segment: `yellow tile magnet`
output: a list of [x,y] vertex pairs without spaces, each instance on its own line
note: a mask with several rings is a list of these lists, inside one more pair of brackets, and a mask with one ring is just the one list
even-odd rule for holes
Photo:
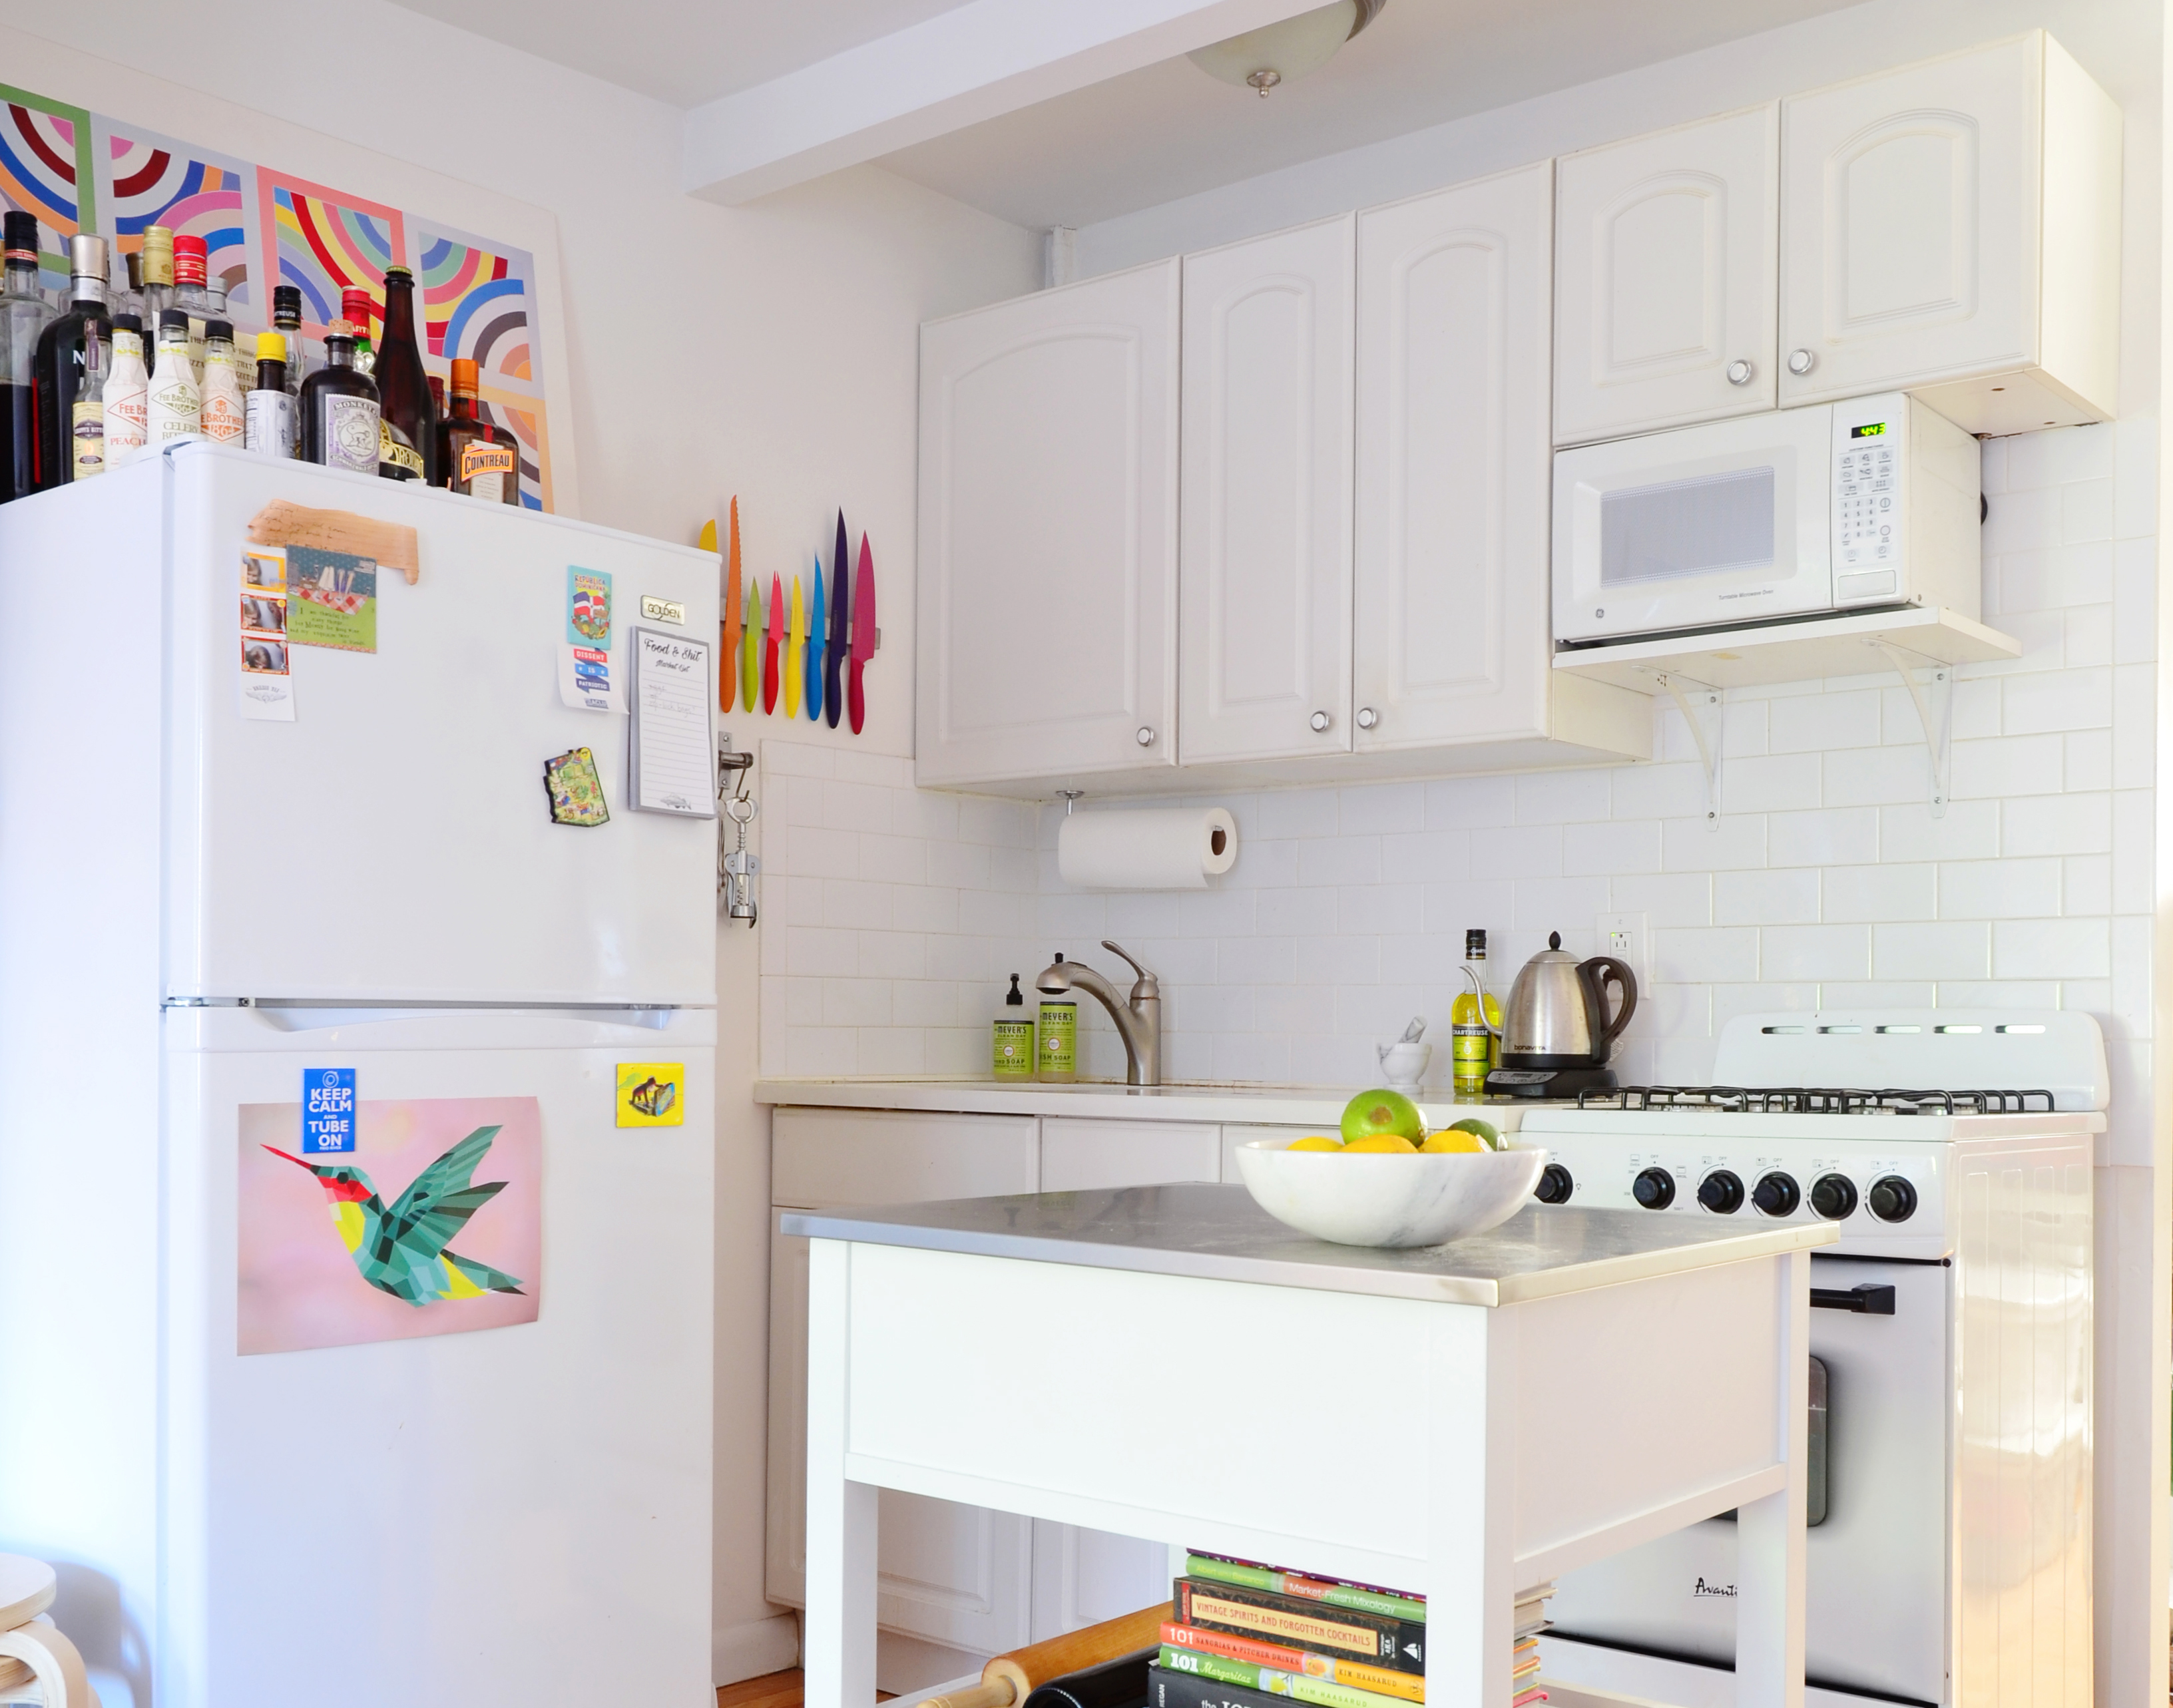
[[682,1124],[685,1077],[682,1063],[623,1063],[617,1064],[615,1106],[617,1127],[678,1126]]

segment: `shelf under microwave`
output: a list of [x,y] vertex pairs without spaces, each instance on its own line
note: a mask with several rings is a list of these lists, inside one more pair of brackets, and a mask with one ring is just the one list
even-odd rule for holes
[[1993,661],[2020,657],[2021,642],[1955,612],[1938,607],[1895,606],[1810,614],[1765,622],[1641,635],[1618,641],[1557,643],[1554,668],[1655,696],[1667,692],[1663,679],[1725,688],[1890,671],[1893,666],[1880,644],[1933,665]]

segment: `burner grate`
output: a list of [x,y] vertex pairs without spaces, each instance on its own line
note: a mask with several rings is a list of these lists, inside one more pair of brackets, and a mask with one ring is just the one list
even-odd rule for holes
[[2051,1112],[2056,1107],[2052,1093],[2044,1090],[1933,1090],[1838,1088],[1635,1086],[1615,1088],[1589,1088],[1577,1094],[1578,1108],[1610,1108],[1636,1111],[1678,1109],[1734,1113],[1782,1113],[1865,1115],[1980,1114]]

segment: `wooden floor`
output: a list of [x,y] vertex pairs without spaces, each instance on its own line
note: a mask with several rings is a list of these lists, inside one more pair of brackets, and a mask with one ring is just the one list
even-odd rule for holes
[[[802,1669],[796,1668],[717,1688],[717,1708],[802,1708],[804,1693]],[[877,1692],[878,1703],[893,1700],[893,1693]]]

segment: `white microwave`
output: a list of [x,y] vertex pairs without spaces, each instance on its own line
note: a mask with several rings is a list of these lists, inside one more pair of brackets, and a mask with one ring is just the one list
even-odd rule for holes
[[1554,463],[1552,587],[1556,642],[1586,644],[1636,635],[1754,624],[1862,608],[1936,605],[1975,620],[1981,615],[1981,460],[1973,436],[1898,391],[1825,406],[1782,410],[1559,451]]

